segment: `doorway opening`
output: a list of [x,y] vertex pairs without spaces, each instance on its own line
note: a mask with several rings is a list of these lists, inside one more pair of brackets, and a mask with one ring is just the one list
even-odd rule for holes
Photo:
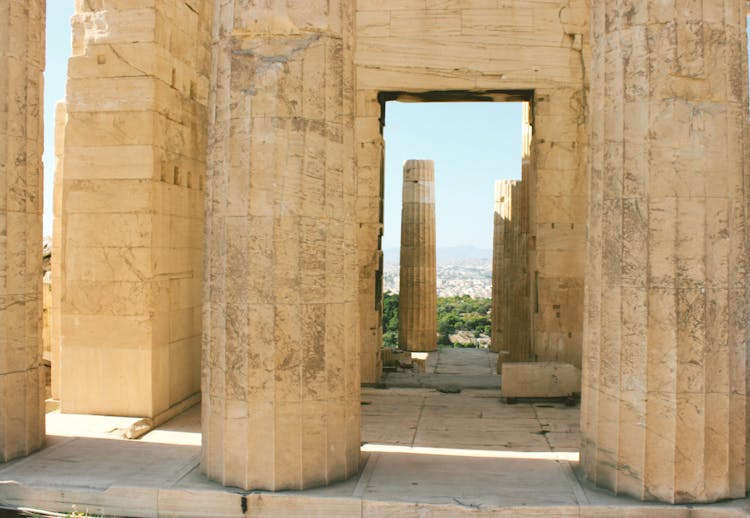
[[[384,103],[385,124],[384,128],[385,148],[383,194],[383,351],[384,379],[386,383],[414,385],[442,383],[452,376],[465,377],[463,384],[497,386],[495,375],[497,352],[491,344],[492,325],[493,243],[495,239],[495,183],[521,181],[524,107],[528,102],[513,98],[506,102],[478,102],[474,99],[462,99],[470,102],[436,102],[426,94],[422,97],[400,95]],[[434,190],[434,203],[416,206],[410,198],[413,175],[404,168],[408,160],[432,160],[435,180],[424,188]],[[432,327],[427,347],[406,343],[410,338],[404,328],[411,325]],[[436,315],[432,315],[432,300],[423,303],[419,298],[436,296]],[[404,355],[401,350],[433,352]],[[417,289],[422,295],[401,290]],[[433,195],[422,191],[421,197]]]
[[[502,350],[509,348],[506,338],[493,344],[493,319],[512,304],[519,310],[504,317],[508,328],[525,331],[511,336],[527,341],[524,348],[531,351],[534,280],[534,242],[530,217],[535,173],[532,140],[534,92],[494,93],[478,99],[464,93],[441,93],[380,95],[384,127],[383,224],[383,379],[378,387],[362,387],[362,448],[381,472],[398,465],[399,482],[411,477],[411,490],[418,493],[431,473],[446,472],[458,479],[489,472],[508,459],[529,460],[578,460],[578,409],[567,409],[560,401],[527,401],[511,405],[501,397],[498,363]],[[438,299],[434,351],[407,355],[398,327],[399,307],[405,285],[401,279],[403,258],[400,214],[409,218],[407,204],[432,198],[428,195],[410,197],[404,182],[416,181],[409,171],[414,159],[434,160],[435,285]],[[504,305],[493,291],[493,268],[497,278],[511,277],[514,282],[502,284]],[[429,242],[428,230],[405,229]],[[503,102],[437,102],[433,101],[499,101]],[[406,137],[414,137],[414,144],[406,144]],[[479,477],[477,491],[486,481]],[[420,207],[422,213],[432,209]]]

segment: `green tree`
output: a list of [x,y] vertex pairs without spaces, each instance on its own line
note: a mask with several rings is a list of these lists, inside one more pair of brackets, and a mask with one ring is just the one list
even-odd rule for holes
[[[441,346],[451,346],[450,335],[463,331],[469,331],[476,337],[483,335],[489,336],[491,328],[491,299],[473,298],[468,295],[444,297],[438,297],[438,313],[437,317],[438,331],[437,343]],[[383,318],[382,325],[384,346],[398,348],[398,315],[399,295],[387,291],[383,297]]]
[[383,344],[385,347],[398,348],[398,330],[399,322],[398,317],[399,295],[386,291],[383,296],[383,315],[382,320]]
[[462,331],[470,331],[476,338],[483,334],[489,336],[491,325],[490,321],[491,299],[473,298],[467,294],[462,296],[444,297],[438,298],[438,330],[439,334],[438,343],[442,345],[450,344],[449,335]]

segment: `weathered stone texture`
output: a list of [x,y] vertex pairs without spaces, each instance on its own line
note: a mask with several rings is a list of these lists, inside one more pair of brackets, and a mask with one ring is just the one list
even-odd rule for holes
[[385,91],[404,91],[525,89],[531,87],[581,85],[580,44],[588,22],[588,3],[584,0],[547,1],[527,0],[506,1],[466,0],[361,0],[357,2],[356,32],[357,36],[356,60],[358,88]]
[[509,221],[510,193],[513,181],[498,181],[495,183],[494,196],[493,227],[493,249],[492,282],[491,341],[490,349],[494,352],[500,352],[503,348],[503,317],[504,313],[502,299],[505,289],[504,282],[507,277],[504,267],[505,259],[505,225]]
[[747,132],[747,44],[744,0],[662,3],[630,1],[627,12],[609,2],[592,2],[593,51],[590,104],[591,166],[586,287],[582,419],[584,438],[582,461],[586,473],[597,485],[639,498],[678,502],[704,502],[746,495],[746,252],[744,166]]
[[203,190],[205,165],[210,29],[213,7],[208,0],[145,0],[137,2],[79,2],[73,21],[74,54],[69,63],[62,218],[65,270],[62,304],[62,377],[62,411],[157,417],[200,390],[200,364]]
[[[584,94],[580,89],[568,88],[538,89],[535,93],[533,108],[533,139],[526,129],[524,137],[531,139],[531,151],[523,157],[524,180],[529,190],[527,195],[529,226],[529,273],[532,335],[531,351],[534,358],[540,361],[560,361],[580,367],[582,350],[583,309],[583,286],[586,239],[585,227],[587,215],[587,162]],[[529,128],[531,117],[528,110],[525,115],[525,128]]]
[[504,291],[501,301],[503,308],[501,312],[502,316],[504,349],[508,353],[498,356],[498,367],[504,362],[523,362],[533,360],[531,320],[532,307],[530,266],[531,260],[529,250],[529,180],[525,180],[512,182],[508,199],[510,216],[504,228]]
[[64,102],[57,102],[55,116],[55,167],[53,187],[53,229],[51,259],[51,303],[49,313],[50,342],[51,380],[51,397],[59,400],[60,394],[62,327],[61,323],[62,313],[62,293],[65,286],[64,275],[65,271],[63,258],[64,228],[62,222],[62,208],[63,200],[62,196],[64,167],[64,145],[65,129],[67,122],[67,110]]
[[209,171],[207,187],[206,258],[203,357],[203,440],[202,469],[210,479],[247,489],[302,489],[350,477],[358,470],[360,454],[360,381],[357,264],[356,171],[354,167],[353,14],[350,2],[274,2],[272,7],[248,6],[246,1],[218,1],[213,53],[215,60],[211,84]]
[[569,397],[579,393],[581,385],[581,371],[576,366],[559,362],[515,362],[502,364],[502,395],[506,398],[536,398]]
[[516,180],[496,181],[495,190],[495,234],[493,256],[493,265],[492,348],[498,352],[498,373],[504,362],[527,361],[531,359],[530,307],[529,288],[528,219],[525,182]]
[[435,171],[434,162],[430,160],[407,160],[403,167],[402,212],[401,223],[399,310],[399,347],[409,351],[427,352],[437,349],[437,280],[436,257],[435,196]]
[[382,294],[383,254],[381,248],[383,229],[384,142],[382,133],[381,106],[376,91],[357,92],[355,127],[355,156],[357,172],[357,207],[358,237],[357,241],[359,274],[359,298],[361,378],[361,383],[377,383],[382,373]]
[[44,439],[44,376],[42,366],[42,221],[43,80],[45,37],[45,2],[41,0],[2,0],[0,4],[0,134],[0,463],[27,454],[41,447]]

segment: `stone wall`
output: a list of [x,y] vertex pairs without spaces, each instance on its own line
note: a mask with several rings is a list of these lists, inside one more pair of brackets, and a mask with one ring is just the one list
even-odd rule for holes
[[[532,354],[534,359],[541,361],[561,361],[581,367],[583,316],[583,284],[585,261],[587,206],[587,151],[585,91],[575,88],[537,89],[533,105],[533,135],[530,152],[524,160],[525,182],[528,177],[529,229],[529,264],[533,330]],[[580,61],[578,71],[584,81],[585,72]],[[578,51],[579,59],[583,59],[582,51]]]
[[62,252],[65,268],[62,302],[62,411],[155,417],[199,391],[201,313],[203,188],[205,180],[210,23],[214,6],[207,0],[146,0],[138,2],[79,2],[73,21],[74,54],[70,61],[67,94],[68,119],[65,138],[65,174],[62,186]]
[[382,132],[383,115],[381,103],[375,91],[357,91],[356,98],[355,138],[355,161],[357,173],[357,231],[358,279],[360,327],[360,366],[362,383],[376,383],[380,378],[382,371],[381,349],[382,345],[382,290],[383,256],[381,245],[383,229],[384,142]]
[[43,72],[45,64],[45,2],[41,0],[6,0],[0,4],[0,125],[0,463],[27,454],[41,447],[45,434],[44,403],[44,374],[42,366],[42,234],[43,178],[42,154],[43,148]]

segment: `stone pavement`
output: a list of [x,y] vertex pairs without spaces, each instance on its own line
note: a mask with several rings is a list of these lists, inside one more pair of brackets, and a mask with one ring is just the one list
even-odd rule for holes
[[[463,387],[460,393],[448,394],[429,388],[364,388],[362,392],[362,469],[356,477],[327,488],[290,492],[247,492],[210,482],[200,472],[200,408],[199,404],[137,440],[123,440],[123,431],[132,426],[134,419],[125,418],[48,414],[47,448],[29,457],[0,466],[0,507],[26,507],[60,512],[81,511],[123,516],[302,517],[491,517],[541,516],[548,517],[729,517],[750,516],[748,499],[706,506],[674,506],[644,503],[596,489],[578,476],[579,410],[552,402],[527,402],[509,406],[503,402],[498,389],[474,389]],[[488,354],[473,350],[450,351],[437,356],[429,375],[440,381],[441,364],[453,381],[486,375]],[[463,363],[464,368],[451,367],[445,362],[452,356]]]
[[383,376],[383,384],[388,387],[416,387],[437,388],[450,387],[484,389],[500,389],[500,377],[496,372],[497,354],[484,349],[460,348],[444,348],[428,353],[425,372],[420,372],[416,370],[400,370],[396,372],[385,372]]

